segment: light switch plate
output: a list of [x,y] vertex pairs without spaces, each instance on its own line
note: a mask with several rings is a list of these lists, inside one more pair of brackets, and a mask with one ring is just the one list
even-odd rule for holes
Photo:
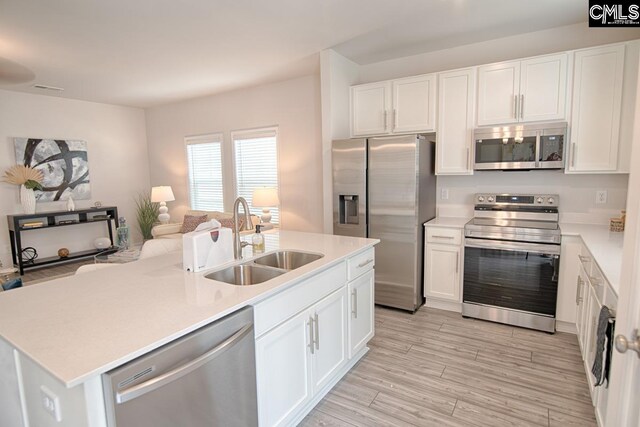
[[50,414],[57,422],[62,422],[60,403],[59,397],[52,391],[43,385],[40,387],[42,404],[46,412]]

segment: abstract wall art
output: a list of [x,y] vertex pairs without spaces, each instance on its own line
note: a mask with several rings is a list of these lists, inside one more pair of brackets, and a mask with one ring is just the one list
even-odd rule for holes
[[80,140],[46,139],[36,138],[15,138],[16,163],[27,165],[42,171],[44,178],[42,191],[35,191],[39,202],[68,200],[70,196],[75,200],[89,199],[91,195],[90,189],[89,168],[87,152],[87,142]]

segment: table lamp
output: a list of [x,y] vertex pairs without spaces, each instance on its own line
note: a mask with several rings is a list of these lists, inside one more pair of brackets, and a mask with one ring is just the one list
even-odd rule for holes
[[161,223],[165,224],[169,222],[170,216],[165,202],[174,201],[175,199],[171,186],[158,186],[156,187],[152,187],[151,196],[151,202],[160,203],[158,219]]
[[277,188],[269,187],[260,187],[255,189],[254,189],[252,197],[252,205],[255,207],[262,207],[261,222],[267,225],[266,229],[270,228],[271,215],[269,208],[278,206],[279,204],[278,192]]

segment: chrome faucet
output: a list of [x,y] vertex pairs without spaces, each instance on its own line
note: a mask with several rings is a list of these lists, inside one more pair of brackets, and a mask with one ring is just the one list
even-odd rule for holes
[[240,240],[239,217],[238,215],[239,205],[242,204],[244,212],[245,218],[245,225],[244,229],[248,230],[252,229],[252,223],[248,205],[246,201],[243,197],[239,197],[234,201],[233,214],[233,220],[234,242],[234,255],[235,259],[242,259],[242,250],[244,247],[249,245],[249,243]]

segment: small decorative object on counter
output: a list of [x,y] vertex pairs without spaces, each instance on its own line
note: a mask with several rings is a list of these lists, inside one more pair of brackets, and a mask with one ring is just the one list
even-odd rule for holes
[[622,210],[621,213],[621,219],[623,223],[623,228],[625,227],[626,223],[626,210]]
[[28,166],[18,164],[13,166],[6,171],[3,178],[5,182],[20,186],[20,200],[25,214],[34,214],[36,209],[36,198],[34,190],[42,190],[43,175],[41,171],[35,169]]
[[130,232],[129,227],[126,223],[126,219],[123,217],[119,217],[119,225],[117,229],[117,241],[116,245],[121,249],[129,249],[130,241]]
[[71,196],[72,195],[70,195],[67,200],[67,210],[71,212],[71,211],[75,211],[75,204]]
[[100,250],[107,249],[111,247],[111,239],[107,237],[99,237],[101,238],[96,238],[94,241],[94,245],[96,249]]
[[100,201],[96,201],[94,204],[94,207],[98,209],[102,207],[102,203]]
[[623,219],[619,218],[611,218],[610,221],[610,231],[613,232],[623,232],[624,230],[624,223]]
[[264,236],[261,232],[261,225],[256,225],[255,232],[255,233],[252,238],[253,252],[256,253],[263,253],[265,250],[265,243]]
[[60,248],[58,251],[58,256],[61,258],[66,258],[69,256],[70,252],[68,248]]

